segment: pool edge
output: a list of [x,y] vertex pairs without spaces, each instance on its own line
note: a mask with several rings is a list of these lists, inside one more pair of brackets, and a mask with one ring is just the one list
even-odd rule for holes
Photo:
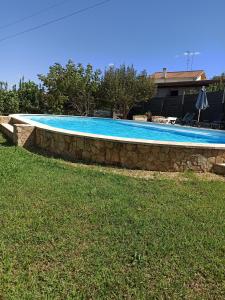
[[[24,118],[19,114],[13,114],[8,116],[15,119],[21,122],[53,132],[59,132],[64,134],[71,135],[86,137],[95,139],[106,140],[125,143],[130,143],[146,145],[156,145],[160,146],[162,145],[166,146],[167,145],[171,146],[180,147],[197,148],[218,149],[225,150],[225,144],[202,143],[182,142],[165,141],[151,140],[142,139],[124,138],[104,135],[94,134],[90,134],[88,133],[62,129],[46,125]],[[52,116],[49,114],[33,114],[36,116]],[[66,115],[54,115],[57,116],[66,117]],[[221,131],[211,129],[211,130],[220,132]]]

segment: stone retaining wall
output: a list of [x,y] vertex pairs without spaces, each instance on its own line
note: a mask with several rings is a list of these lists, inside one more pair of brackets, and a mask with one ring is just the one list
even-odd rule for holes
[[1,116],[0,114],[0,124],[5,123],[9,123],[11,118],[12,117],[6,116]]
[[13,136],[13,141],[15,145],[22,147],[28,148],[35,145],[35,127],[28,124],[13,124],[14,129]]
[[[1,116],[0,114],[0,124],[1,130],[15,145],[23,147],[29,147],[35,145],[35,127],[28,124],[23,124],[25,123],[21,121],[16,119],[9,116]],[[4,122],[13,126],[13,132],[9,131],[6,127],[1,126]]]
[[225,149],[223,150],[204,148],[178,146],[170,145],[161,145],[134,143],[133,142],[113,141],[88,137],[83,137],[61,133],[39,128],[36,128],[36,139],[35,143],[38,147],[48,151],[48,152],[73,161],[79,160],[89,162],[94,162],[102,164],[114,165],[127,168],[148,170],[157,171],[176,171],[193,170],[199,172],[211,171],[215,163],[220,163],[225,162]]

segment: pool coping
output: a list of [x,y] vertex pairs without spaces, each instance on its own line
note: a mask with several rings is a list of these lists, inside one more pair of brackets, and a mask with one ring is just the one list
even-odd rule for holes
[[[10,114],[9,117],[24,123],[42,129],[52,132],[81,137],[95,139],[104,140],[114,142],[129,143],[143,145],[165,146],[189,148],[197,149],[212,149],[225,150],[225,144],[206,144],[202,143],[182,142],[163,141],[151,140],[142,139],[124,138],[111,136],[94,134],[63,129],[57,128],[47,125],[42,124],[22,117],[26,114]],[[43,116],[53,116],[50,114],[28,114],[26,115]],[[214,132],[221,132],[220,130],[210,129],[201,128],[201,130],[211,130]],[[70,115],[53,115],[59,117],[67,117]],[[136,122],[132,120],[123,120],[129,122]],[[76,116],[82,118],[82,117],[87,118],[84,116]],[[169,126],[174,126],[173,124]],[[98,119],[97,117],[94,118]],[[72,117],[74,116],[69,116]],[[105,118],[100,118],[103,119]]]

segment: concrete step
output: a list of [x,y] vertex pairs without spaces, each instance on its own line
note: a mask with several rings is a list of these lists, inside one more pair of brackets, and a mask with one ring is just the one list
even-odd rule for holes
[[3,133],[4,134],[11,140],[13,140],[13,136],[14,128],[13,126],[7,123],[3,123],[1,124],[0,125],[0,129]]
[[213,169],[214,173],[218,174],[219,175],[224,175],[225,177],[225,163],[221,163],[223,164],[215,164]]

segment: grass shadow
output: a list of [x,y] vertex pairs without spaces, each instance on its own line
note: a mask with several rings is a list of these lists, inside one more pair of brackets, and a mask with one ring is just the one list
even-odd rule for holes
[[13,146],[13,143],[2,133],[0,133],[0,147],[8,147]]

